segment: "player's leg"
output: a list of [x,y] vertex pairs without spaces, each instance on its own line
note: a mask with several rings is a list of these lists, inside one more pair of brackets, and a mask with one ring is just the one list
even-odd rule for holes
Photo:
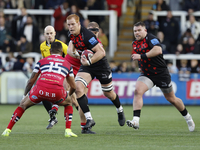
[[15,124],[21,117],[25,111],[25,110],[34,105],[34,103],[30,100],[28,95],[26,96],[25,97],[22,101],[21,101],[19,106],[18,106],[14,112],[8,125],[4,132],[3,131],[2,136],[9,136],[10,133],[12,129]]
[[86,95],[85,94],[85,90],[88,84],[92,79],[91,75],[89,73],[83,72],[79,72],[76,77],[75,79],[76,83],[76,92],[77,100],[85,116],[87,121],[85,127],[84,125],[84,129],[86,129],[90,128],[95,125],[95,123],[90,112],[88,105],[88,99]]
[[142,106],[143,108],[143,98],[142,98],[144,93],[148,90],[152,88],[154,85],[152,81],[148,78],[144,76],[140,76],[137,80],[134,93],[133,104],[133,119],[131,120],[127,120],[127,122],[126,122],[129,127],[133,127],[135,129],[139,129],[139,122]]
[[65,131],[65,137],[77,137],[77,135],[72,132],[71,127],[73,113],[73,109],[72,105],[71,98],[72,97],[68,96],[67,97],[63,102],[59,103],[59,105],[64,106],[64,110],[65,124],[65,128],[66,126]]
[[185,107],[185,104],[184,106],[183,102],[180,98],[176,97],[172,88],[172,86],[169,88],[161,89],[166,99],[177,108],[177,109],[182,115],[186,121],[188,126],[189,131],[191,131],[191,132],[195,130],[195,124],[192,118],[192,117],[189,113]]
[[[43,101],[43,104],[48,112],[50,116],[50,119],[48,120],[49,122],[48,127],[47,125],[46,129],[51,129],[54,125],[58,123],[58,121],[56,117],[57,112],[59,108],[60,107],[56,104],[53,104],[53,107],[51,103],[47,101]],[[64,79],[63,84],[65,90],[67,91],[69,88],[69,86],[66,80],[67,79]]]
[[110,99],[115,106],[118,114],[118,121],[120,126],[123,126],[125,123],[125,118],[123,108],[120,102],[118,95],[114,92],[113,88],[112,81],[108,84],[101,84],[102,90],[105,96]]

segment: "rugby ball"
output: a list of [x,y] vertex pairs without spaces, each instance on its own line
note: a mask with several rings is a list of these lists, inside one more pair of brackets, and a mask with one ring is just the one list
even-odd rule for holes
[[88,60],[90,60],[94,54],[91,50],[84,50],[81,55],[82,56]]

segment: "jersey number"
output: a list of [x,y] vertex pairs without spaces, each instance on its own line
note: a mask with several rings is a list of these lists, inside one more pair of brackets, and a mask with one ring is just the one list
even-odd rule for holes
[[53,62],[49,62],[50,64],[50,66],[48,72],[52,72],[56,73],[61,74],[61,67],[58,65],[62,65],[62,63]]

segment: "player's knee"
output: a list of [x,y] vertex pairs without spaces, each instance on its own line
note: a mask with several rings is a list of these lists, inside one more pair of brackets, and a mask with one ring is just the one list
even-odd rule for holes
[[136,88],[134,91],[134,95],[137,96],[144,94],[139,90]]
[[110,99],[113,100],[115,99],[116,95],[114,91],[112,90],[110,91],[106,92],[108,91],[103,91],[104,96],[105,96]]

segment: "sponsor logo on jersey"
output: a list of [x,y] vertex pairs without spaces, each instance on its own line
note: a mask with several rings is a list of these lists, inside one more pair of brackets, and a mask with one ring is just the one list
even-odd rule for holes
[[158,39],[152,39],[151,42],[153,45],[159,44],[159,43]]
[[32,95],[33,100],[34,99],[38,99],[38,97],[34,95]]
[[93,45],[95,45],[98,41],[93,37],[88,41]]

